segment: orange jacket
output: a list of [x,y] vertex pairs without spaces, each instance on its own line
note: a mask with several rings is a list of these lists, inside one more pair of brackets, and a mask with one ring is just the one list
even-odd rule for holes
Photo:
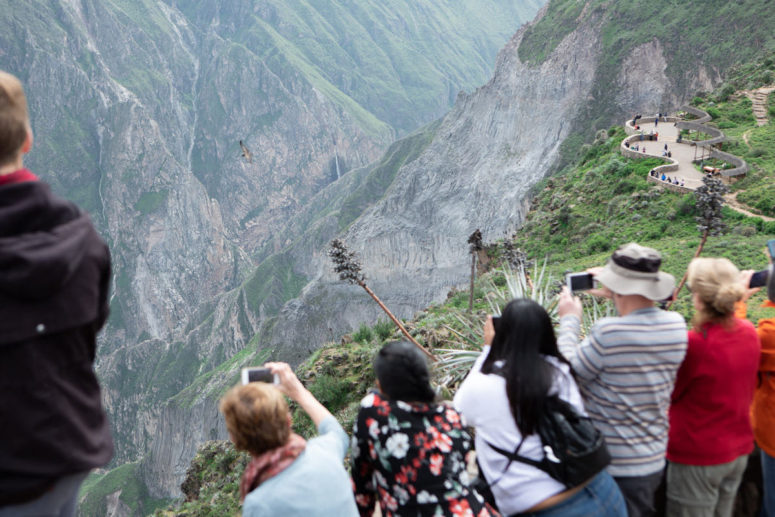
[[[761,354],[759,370],[759,379],[752,406],[752,421],[755,439],[760,448],[771,456],[775,456],[775,318],[769,318],[758,321],[757,331],[761,344]],[[745,316],[746,307],[744,303],[740,303],[737,312],[738,317]],[[775,308],[775,304],[767,300],[762,306]]]

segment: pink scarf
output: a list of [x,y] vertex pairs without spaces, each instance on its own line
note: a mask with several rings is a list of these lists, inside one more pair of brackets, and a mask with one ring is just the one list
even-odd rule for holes
[[244,502],[246,495],[256,488],[266,480],[280,473],[293,463],[296,459],[304,450],[306,446],[306,440],[297,434],[291,433],[289,440],[286,444],[253,457],[251,461],[247,466],[240,482],[240,503]]

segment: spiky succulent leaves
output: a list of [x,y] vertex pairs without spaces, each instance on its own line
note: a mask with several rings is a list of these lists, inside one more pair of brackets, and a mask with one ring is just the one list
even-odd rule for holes
[[477,228],[469,237],[467,241],[469,245],[469,250],[472,254],[479,251],[483,249],[482,232]]
[[702,234],[707,234],[713,236],[717,236],[724,232],[726,225],[722,219],[722,208],[724,204],[724,196],[729,190],[727,186],[719,179],[706,176],[702,179],[704,184],[695,190],[696,206],[699,214],[696,218],[698,231]]
[[365,278],[361,271],[361,266],[357,259],[356,254],[348,249],[344,243],[340,239],[335,239],[331,241],[328,254],[334,264],[334,272],[339,275],[340,280],[353,284],[361,285],[365,282]]

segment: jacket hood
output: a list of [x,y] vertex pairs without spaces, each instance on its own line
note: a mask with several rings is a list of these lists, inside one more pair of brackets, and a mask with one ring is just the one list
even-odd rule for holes
[[37,181],[0,188],[0,292],[14,298],[32,300],[46,298],[60,290],[70,279],[81,263],[88,249],[87,244],[93,230],[89,218],[68,202],[52,196],[47,186]]
[[82,261],[87,249],[87,241],[91,234],[91,225],[87,216],[83,215],[48,232],[36,232],[8,238],[0,238],[0,291],[10,296],[25,299],[38,299],[47,297],[60,290],[70,279]]

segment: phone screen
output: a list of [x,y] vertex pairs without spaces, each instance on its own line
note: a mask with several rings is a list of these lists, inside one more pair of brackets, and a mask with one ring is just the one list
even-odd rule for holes
[[767,243],[768,250],[771,258],[775,261],[775,239],[769,239]]
[[574,273],[567,275],[567,283],[568,287],[572,292],[588,290],[594,288],[594,280],[592,274],[588,273]]
[[274,383],[274,376],[268,368],[251,367],[253,368],[243,368],[241,373],[242,383],[247,384],[251,382],[257,382]]
[[749,288],[761,287],[766,285],[768,277],[769,270],[763,270],[754,273],[751,278],[749,284]]

